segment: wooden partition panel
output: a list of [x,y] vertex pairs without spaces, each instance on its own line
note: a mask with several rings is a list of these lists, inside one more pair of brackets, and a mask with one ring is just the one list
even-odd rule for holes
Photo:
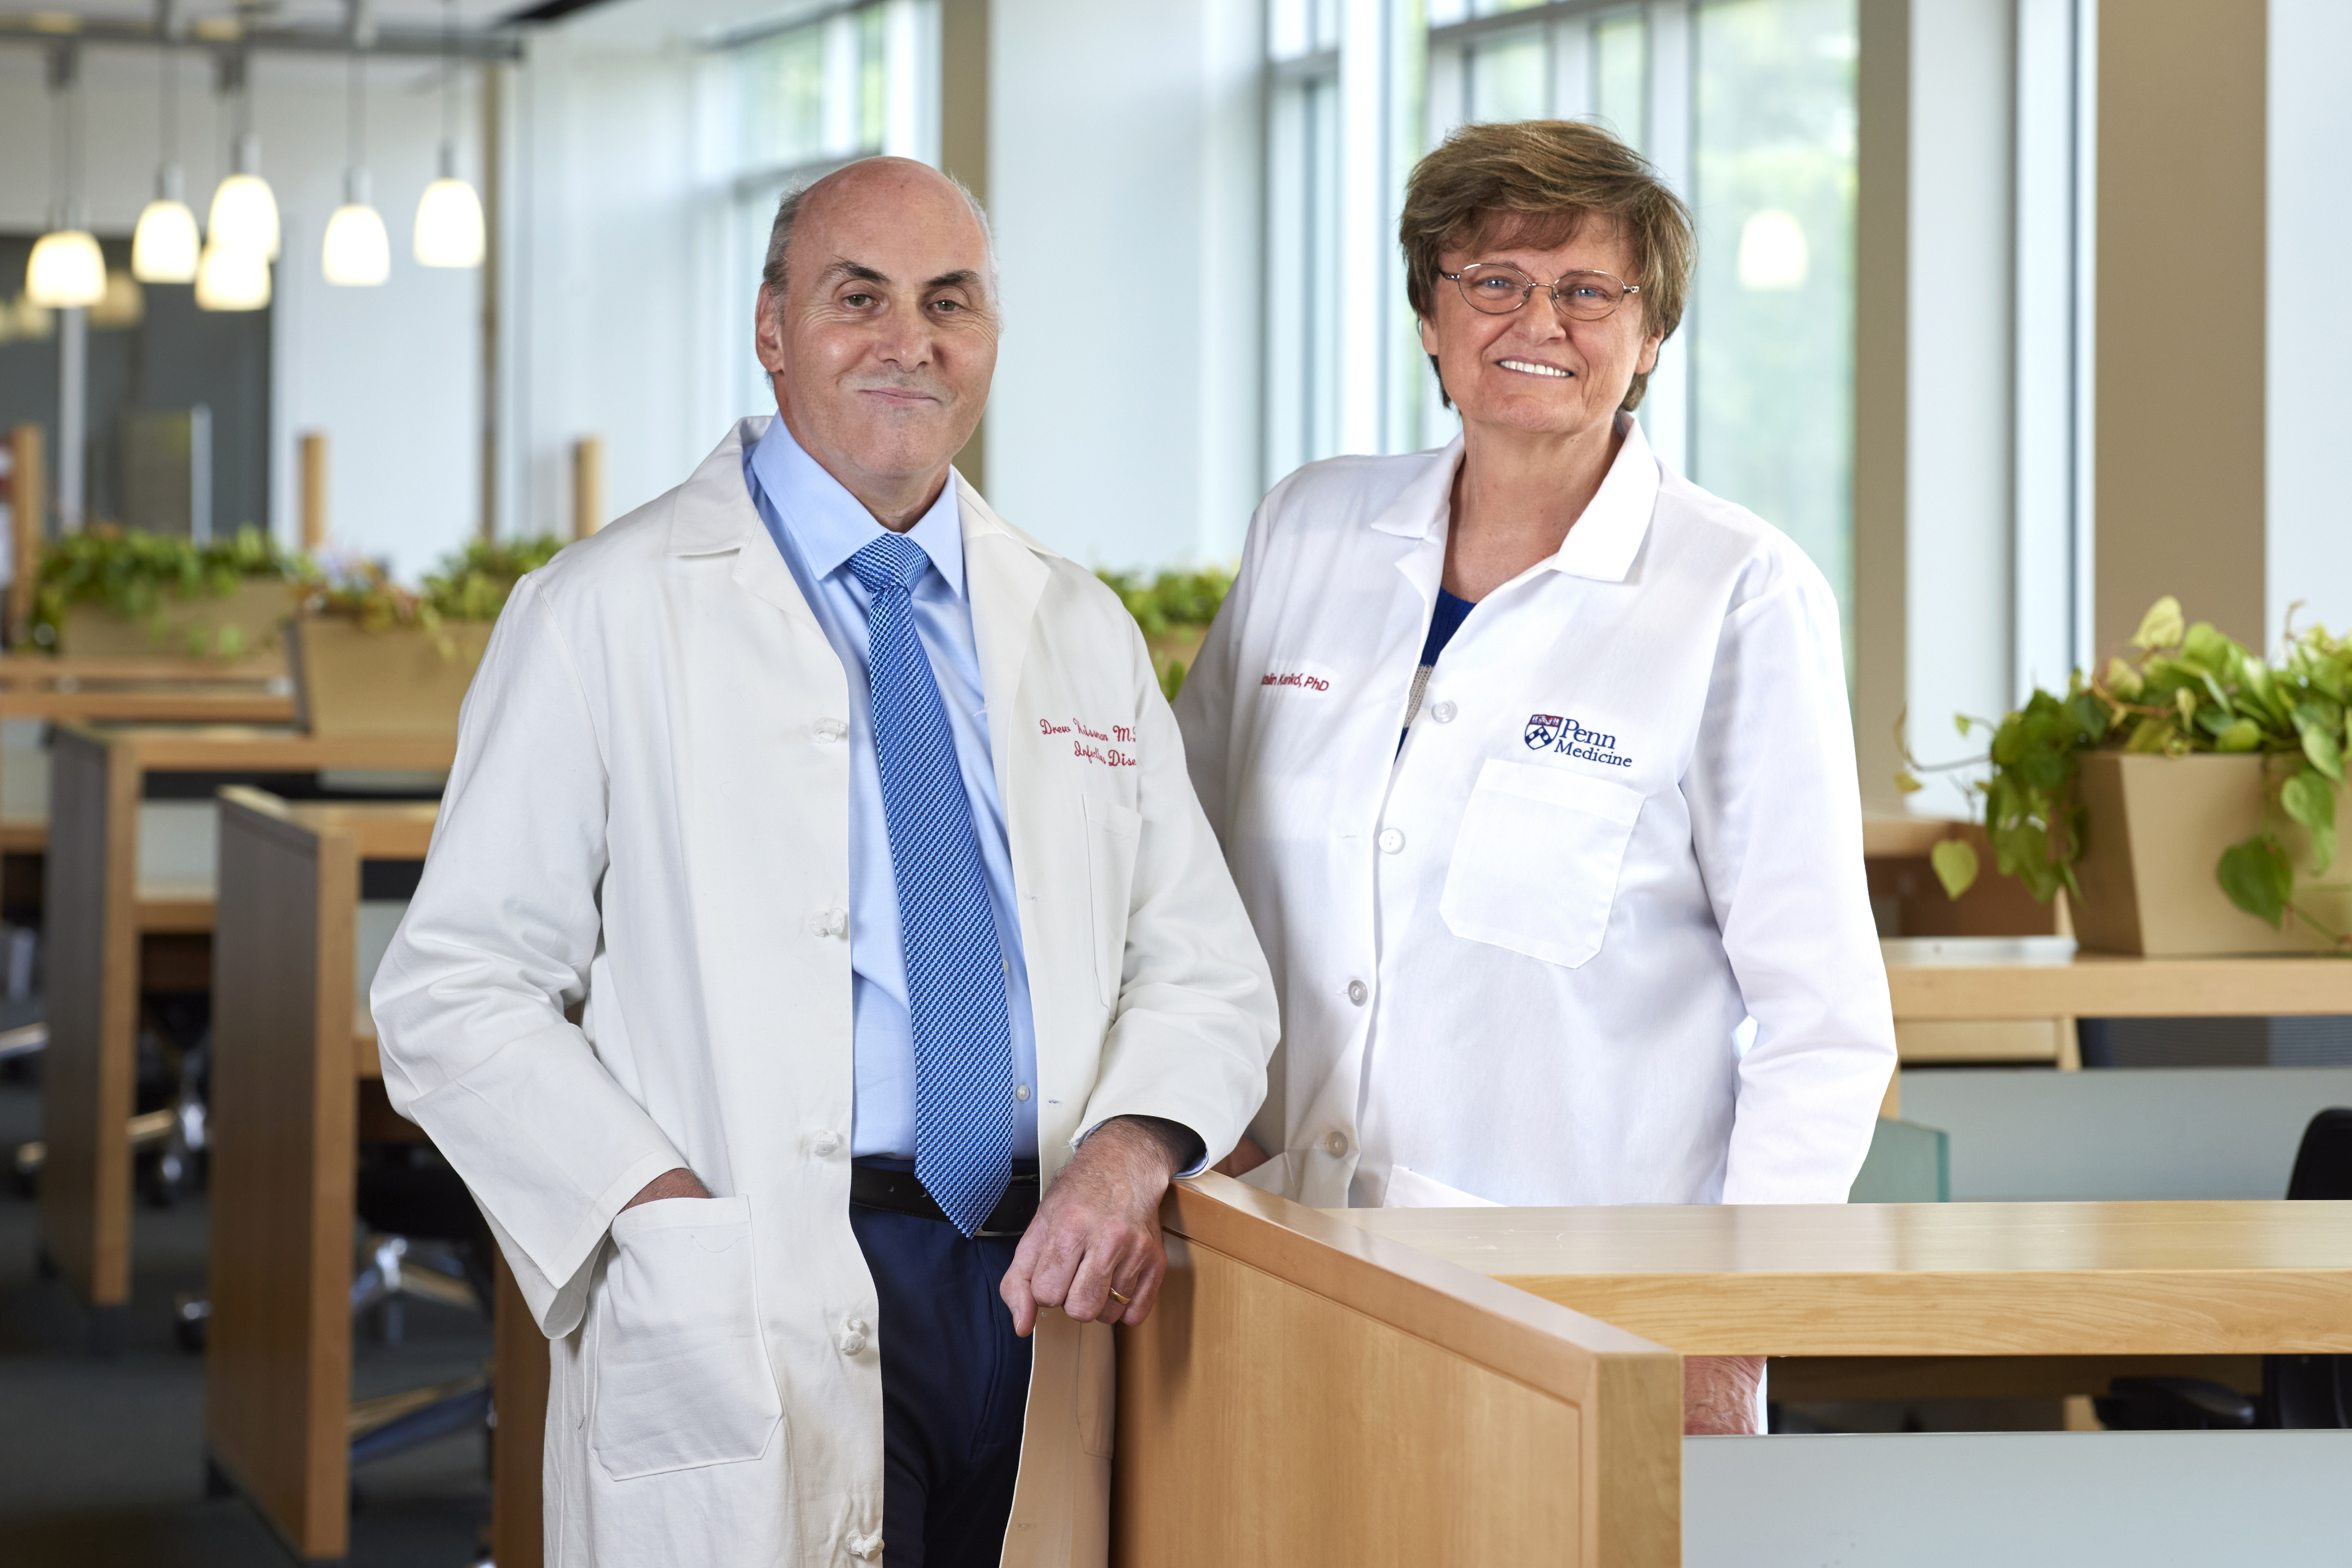
[[352,1064],[353,949],[359,862],[356,841],[345,831],[316,831],[259,804],[268,798],[236,789],[222,803],[220,871],[215,944],[211,1270],[213,1310],[208,1330],[205,1426],[209,1452],[306,1561],[346,1554],[356,1097]]
[[1112,1556],[1120,1568],[1188,1568],[1254,1563],[1353,1568],[1370,1564],[1536,1563],[1642,1568],[1680,1562],[1681,1366],[1672,1351],[1219,1176],[1179,1186],[1164,1209],[1171,1267],[1156,1311],[1142,1327],[1121,1331]]
[[494,1395],[497,1423],[492,1440],[492,1562],[531,1568],[544,1563],[542,1480],[545,1422],[551,1381],[551,1350],[512,1277],[502,1252],[495,1253],[498,1297],[494,1307]]
[[74,1290],[100,1313],[94,1329],[102,1346],[112,1332],[111,1315],[129,1301],[131,1158],[127,1124],[134,1107],[138,944],[129,915],[135,891],[137,779],[106,739],[62,728],[52,744],[52,810],[45,901],[46,990],[50,1038],[43,1070],[43,1139],[47,1149],[40,1184],[41,1244]]

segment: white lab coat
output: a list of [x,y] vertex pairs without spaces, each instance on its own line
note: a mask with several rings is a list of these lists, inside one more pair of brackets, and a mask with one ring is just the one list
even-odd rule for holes
[[[466,702],[456,763],[422,882],[373,990],[389,1092],[462,1174],[489,1217],[532,1311],[554,1343],[544,1474],[549,1563],[608,1568],[878,1562],[885,1472],[876,1293],[847,1218],[853,1080],[845,672],[747,495],[740,462],[766,422],[744,420],[684,485],[562,555],[517,586]],[[961,486],[967,572],[1035,1016],[1041,1158],[1049,1183],[1084,1129],[1129,1113],[1184,1123],[1222,1155],[1260,1100],[1276,1015],[1264,963],[1183,770],[1179,737],[1132,620],[1091,574],[1011,528]],[[1037,1336],[1022,1467],[1004,1562],[1026,1567],[1105,1561],[1113,1400],[1112,1333],[1046,1312]],[[621,1208],[650,1178],[688,1166],[716,1197]]]
[[1481,601],[1443,654],[1401,755],[1400,730],[1440,581],[1459,445],[1411,456],[1335,459],[1299,470],[1272,490],[1255,517],[1239,575],[1177,702],[1194,780],[1264,944],[1282,998],[1284,1035],[1253,1135],[1276,1157],[1255,1181],[1318,1207],[1491,1201],[1519,1205],[1843,1201],[1865,1154],[1895,1055],[1888,993],[1864,884],[1858,794],[1835,604],[1823,577],[1785,536],[1663,467],[1625,418],[1622,453],[1559,551]]

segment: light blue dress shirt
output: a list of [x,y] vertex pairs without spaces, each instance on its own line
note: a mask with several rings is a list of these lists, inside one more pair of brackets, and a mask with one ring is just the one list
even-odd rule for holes
[[[863,505],[800,447],[780,417],[745,456],[746,482],[755,506],[845,671],[849,691],[849,912],[852,955],[856,1095],[852,1143],[854,1155],[916,1156],[917,1083],[898,902],[873,732],[868,658],[868,592],[846,564],[852,554],[885,531]],[[914,621],[947,713],[974,826],[1005,971],[1014,1079],[1024,1093],[1014,1109],[1013,1155],[1033,1159],[1037,1153],[1034,1031],[1006,831],[988,737],[984,691],[965,579],[959,503],[953,481],[906,536],[922,547],[932,563],[912,591]]]

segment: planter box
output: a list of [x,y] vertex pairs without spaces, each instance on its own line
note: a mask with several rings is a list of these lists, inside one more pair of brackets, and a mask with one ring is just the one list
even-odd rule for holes
[[219,598],[201,593],[187,600],[165,593],[159,615],[142,621],[123,618],[103,604],[84,603],[69,606],[60,631],[61,653],[79,658],[146,658],[219,655],[219,629],[235,625],[243,636],[239,658],[278,646],[281,624],[294,612],[296,585],[278,579],[245,579],[234,592]]
[[315,737],[456,735],[461,703],[492,631],[491,623],[445,623],[436,635],[411,626],[368,632],[353,621],[307,616],[291,623],[288,649],[295,689],[297,722]]
[[2278,833],[2297,864],[2296,901],[2341,931],[2352,917],[2352,802],[2338,789],[2339,852],[2325,878],[2311,875],[2306,834],[2279,813],[2267,771],[2299,766],[2300,758],[2203,755],[2177,758],[2097,752],[2083,758],[2081,786],[2088,818],[2084,852],[2075,871],[2084,895],[2071,906],[2075,936],[2086,950],[2153,956],[2317,952],[2329,945],[2290,912],[2280,930],[2231,904],[2216,880],[2216,867],[2223,850],[2268,828]]

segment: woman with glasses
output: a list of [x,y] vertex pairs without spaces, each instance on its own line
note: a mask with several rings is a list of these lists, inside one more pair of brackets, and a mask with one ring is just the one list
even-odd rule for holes
[[[1632,416],[1686,298],[1694,245],[1688,212],[1640,157],[1605,131],[1577,122],[1468,126],[1414,169],[1400,225],[1408,295],[1443,394],[1461,413],[1463,435],[1440,452],[1311,464],[1276,486],[1254,518],[1241,571],[1177,704],[1192,776],[1273,965],[1285,1019],[1264,1108],[1228,1170],[1313,1207],[1843,1202],[1865,1155],[1895,1056],[1887,990],[1864,884],[1858,793],[1836,605],[1823,575],[1775,528],[1664,466]],[[1759,1429],[1760,1360],[1692,1361],[1686,1421],[1697,1432]]]

